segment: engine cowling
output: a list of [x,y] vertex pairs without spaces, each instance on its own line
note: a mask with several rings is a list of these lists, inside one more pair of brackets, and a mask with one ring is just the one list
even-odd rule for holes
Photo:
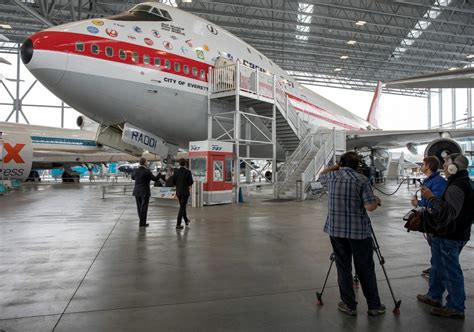
[[444,164],[444,158],[450,154],[455,153],[462,153],[462,149],[458,143],[452,139],[446,138],[438,138],[429,143],[424,152],[425,157],[428,156],[435,156],[439,159],[440,163],[440,168],[442,168]]
[[93,131],[97,131],[99,124],[90,119],[82,115],[80,116],[78,116],[76,120],[76,125],[82,130]]
[[8,180],[15,179],[21,180],[23,181],[27,179],[31,170],[33,159],[33,146],[31,136],[22,128],[12,126],[4,128],[2,126],[0,133],[0,150],[2,158],[0,161],[0,179]]

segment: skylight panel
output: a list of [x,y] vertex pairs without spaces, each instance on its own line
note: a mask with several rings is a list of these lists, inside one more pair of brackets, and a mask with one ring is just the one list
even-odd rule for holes
[[[306,25],[303,25],[297,24],[296,28],[297,32],[301,33],[308,34],[310,30],[309,24],[311,24],[312,19],[312,15],[305,15],[307,14],[311,14],[313,13],[314,5],[305,3],[299,3],[298,8],[297,23],[301,23]],[[296,33],[295,38],[298,40],[302,40],[307,41],[309,37],[306,35]]]
[[403,41],[402,39],[401,45],[395,49],[394,53],[395,57],[398,57],[405,52],[406,52],[407,48],[403,46],[409,46],[413,44],[423,33],[432,23],[426,20],[427,19],[435,20],[441,13],[440,7],[445,7],[449,5],[453,0],[437,0],[435,6],[431,6],[419,21],[415,24],[415,28],[410,31],[407,36]]
[[[164,4],[166,4],[173,7],[178,7],[177,1],[175,0],[161,0],[157,1],[160,2]],[[182,1],[185,2],[187,1]]]

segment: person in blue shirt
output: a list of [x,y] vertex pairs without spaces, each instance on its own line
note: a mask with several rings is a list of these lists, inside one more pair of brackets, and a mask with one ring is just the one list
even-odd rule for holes
[[[441,176],[438,170],[440,165],[438,158],[434,156],[428,156],[423,159],[421,170],[427,177],[424,181],[422,185],[431,190],[431,191],[435,197],[441,198],[446,188],[447,184],[446,179]],[[411,203],[415,207],[433,208],[432,207],[431,203],[426,199],[422,197],[420,201],[415,197],[413,197]],[[426,238],[431,248],[431,245],[433,234],[426,234]],[[431,270],[431,266],[430,268],[423,270],[422,273],[424,276],[428,276]]]

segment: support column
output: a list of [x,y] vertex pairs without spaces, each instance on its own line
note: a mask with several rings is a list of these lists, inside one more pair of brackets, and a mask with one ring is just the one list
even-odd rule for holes
[[251,182],[251,166],[247,163],[251,160],[247,159],[250,157],[250,143],[249,143],[251,139],[251,130],[250,123],[246,119],[245,126],[246,148],[246,154],[245,159],[246,157],[245,170],[246,182],[249,183]]
[[439,123],[439,127],[441,128],[443,124],[443,112],[442,93],[442,89],[438,89],[439,99],[438,97],[439,105],[438,111]]
[[240,88],[240,73],[239,62],[237,62],[236,79],[236,89],[235,110],[234,127],[235,149],[235,158],[234,165],[235,169],[236,187],[236,193],[235,191],[236,199],[236,203],[239,204],[239,193],[241,185],[240,184],[240,143],[241,131],[240,133],[241,126],[240,121],[241,123],[240,112],[240,94],[239,96]]
[[467,127],[469,128],[473,128],[472,109],[472,88],[468,88],[467,91],[467,112],[468,122]]
[[276,173],[277,169],[276,164],[276,143],[277,145],[276,136],[276,106],[277,105],[273,104],[272,111],[273,111],[272,118],[272,141],[273,145],[272,166],[272,182],[273,186],[274,198],[277,198],[276,191]]
[[[472,96],[472,88],[468,88],[467,91],[467,114],[468,120],[467,127],[469,128],[473,128],[472,108],[473,105],[472,104],[473,101]],[[469,140],[468,147],[469,151],[473,151],[473,147],[472,140]]]
[[[210,66],[208,71],[209,75],[208,94],[208,101],[207,99],[208,109],[208,130],[207,139],[210,140],[212,139],[212,124],[213,118],[212,120],[211,100],[211,96],[213,87],[215,83],[214,80],[214,74]],[[212,71],[212,76],[211,74]]]
[[432,92],[430,88],[428,91],[427,112],[427,129],[431,129],[431,111],[432,113],[431,104],[431,94]]
[[456,95],[454,87],[452,90],[451,88],[452,105],[451,103],[452,111],[452,128],[456,128],[457,125],[456,120]]
[[20,44],[18,44],[17,63],[17,68],[16,87],[16,97],[14,102],[15,112],[15,122],[18,123],[19,121],[19,113],[21,109],[20,94]]
[[61,101],[61,128],[64,128],[64,114],[65,110],[64,107],[64,103],[65,102]]

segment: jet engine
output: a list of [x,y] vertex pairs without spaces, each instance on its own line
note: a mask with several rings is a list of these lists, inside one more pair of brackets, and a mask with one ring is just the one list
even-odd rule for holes
[[439,159],[440,163],[440,168],[442,168],[444,164],[444,158],[450,154],[455,153],[462,153],[462,150],[459,144],[455,141],[451,139],[447,138],[438,138],[429,143],[424,152],[425,157],[428,156],[435,156]]
[[80,116],[78,116],[76,120],[76,124],[81,130],[92,131],[97,131],[99,124],[90,119],[82,115]]
[[0,152],[1,156],[0,163],[0,180],[11,180],[16,179],[24,181],[29,175],[32,167],[33,157],[33,146],[31,138],[28,132],[22,128],[16,127],[14,125],[2,124],[2,127],[0,131]]

